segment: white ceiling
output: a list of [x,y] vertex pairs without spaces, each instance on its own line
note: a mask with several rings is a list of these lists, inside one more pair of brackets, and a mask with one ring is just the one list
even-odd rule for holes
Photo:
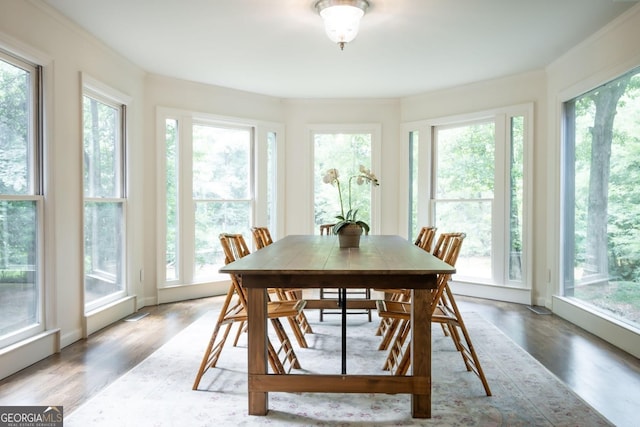
[[152,73],[284,98],[343,98],[400,97],[543,68],[555,59],[635,4],[634,0],[370,0],[371,6],[362,21],[359,36],[342,51],[326,37],[321,19],[313,7],[315,0],[42,0],[93,34],[109,46],[145,70]]

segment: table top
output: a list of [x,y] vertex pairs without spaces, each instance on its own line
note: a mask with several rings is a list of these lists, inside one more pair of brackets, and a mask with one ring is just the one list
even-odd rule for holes
[[337,236],[299,235],[290,235],[221,268],[219,272],[253,276],[288,276],[297,277],[318,275],[361,276],[394,276],[418,276],[455,273],[455,268],[399,236],[391,235],[375,235],[361,236],[360,248],[340,248]]

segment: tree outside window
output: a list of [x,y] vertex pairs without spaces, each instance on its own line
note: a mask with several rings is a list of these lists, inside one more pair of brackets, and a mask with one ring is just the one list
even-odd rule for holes
[[565,103],[565,129],[564,187],[563,238],[564,295],[574,298],[618,319],[640,327],[640,185],[640,74],[640,70],[635,70],[619,78]]

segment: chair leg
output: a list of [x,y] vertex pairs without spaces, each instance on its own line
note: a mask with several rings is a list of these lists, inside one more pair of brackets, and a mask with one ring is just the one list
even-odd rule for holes
[[389,322],[384,332],[383,338],[379,345],[378,350],[384,350],[388,349],[400,325],[401,321],[400,319],[388,318]]
[[297,320],[301,327],[303,333],[305,334],[309,333],[313,334],[313,330],[308,320],[304,311],[301,311],[297,317]]
[[[234,322],[230,320],[224,320],[229,313],[235,311],[238,306],[231,303],[234,297],[235,293],[233,285],[230,286],[222,306],[203,357],[197,374],[192,389],[196,390],[203,375],[208,369],[215,366]],[[223,325],[227,325],[220,340],[216,343],[220,330]]]
[[300,325],[295,315],[287,318],[291,329],[295,336],[299,346],[302,348],[309,348],[305,338]]
[[410,320],[398,320],[399,326],[398,331],[390,347],[383,369],[389,370],[393,373],[397,371],[400,364],[399,359],[403,359],[403,354],[409,350],[405,350],[405,344],[410,333]]
[[239,339],[242,334],[243,333],[247,331],[247,324],[245,321],[241,321],[238,329],[236,333],[236,335],[234,339],[233,346],[236,347],[239,341]]
[[268,360],[271,368],[275,374],[286,374],[287,372],[283,364],[278,356],[278,353],[273,346],[270,339],[267,340]]
[[402,356],[402,358],[400,362],[394,375],[399,376],[403,376],[407,375],[410,365],[411,350],[409,344],[405,350]]
[[271,321],[277,336],[281,344],[280,350],[284,352],[283,357],[283,365],[285,360],[289,362],[292,368],[296,369],[300,369],[300,364],[294,350],[290,340],[279,318],[272,318]]
[[381,318],[375,333],[376,336],[382,336],[387,328],[389,323],[389,319],[387,318]]
[[[488,382],[484,373],[468,332],[449,286],[447,285],[445,290],[447,297],[447,301],[455,319],[450,326],[450,331],[455,331],[455,335],[457,336],[458,344],[461,348],[461,353],[468,370],[470,368],[480,378],[487,396],[492,396]],[[456,326],[461,330],[466,346],[461,342]]]
[[217,337],[222,325],[220,322],[217,322],[204,354],[192,388],[193,390],[197,390],[202,377],[209,368],[215,367],[233,323],[227,323],[224,331],[220,340],[216,344]]

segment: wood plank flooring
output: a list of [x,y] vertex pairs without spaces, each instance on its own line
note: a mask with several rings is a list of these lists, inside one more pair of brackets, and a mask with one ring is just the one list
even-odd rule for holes
[[[64,405],[64,411],[68,414],[152,353],[177,333],[221,302],[221,296],[149,307],[140,310],[150,314],[136,322],[119,322],[93,335],[87,340],[82,340],[65,348],[58,354],[52,356],[0,381],[0,406],[15,405]],[[477,312],[493,323],[617,426],[636,426],[640,404],[640,361],[579,328],[554,315],[537,314],[522,305],[478,299],[458,297],[458,304],[463,312]]]

